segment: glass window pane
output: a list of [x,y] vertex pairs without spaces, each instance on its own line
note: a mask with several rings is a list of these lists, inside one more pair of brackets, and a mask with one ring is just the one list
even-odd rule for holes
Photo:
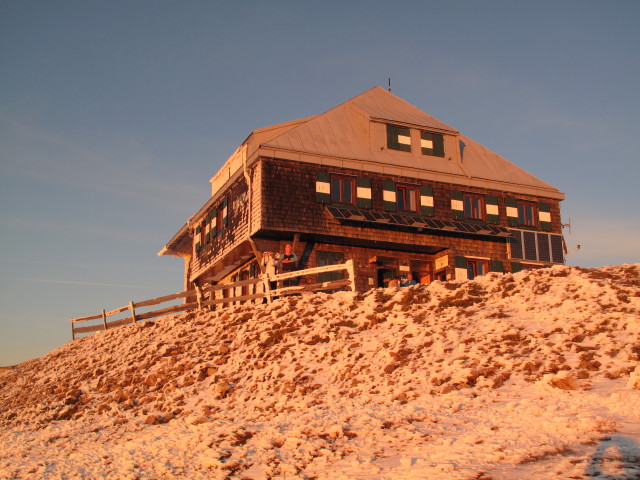
[[335,178],[331,179],[331,201],[334,202],[339,202],[340,200],[340,181],[341,180]]
[[404,188],[400,187],[397,188],[397,193],[396,197],[397,201],[397,206],[398,210],[404,210],[405,208]]
[[413,211],[417,210],[416,209],[416,190],[411,188],[408,192],[408,210]]
[[352,203],[352,185],[351,181],[347,180],[342,180],[343,186],[343,196],[342,201],[345,203]]
[[473,280],[475,277],[475,273],[474,269],[475,263],[473,262],[468,262],[467,267],[468,279]]

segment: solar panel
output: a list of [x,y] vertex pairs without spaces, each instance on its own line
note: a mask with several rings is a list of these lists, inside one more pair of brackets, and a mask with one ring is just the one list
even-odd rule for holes
[[560,235],[550,235],[551,245],[551,250],[553,262],[558,263],[564,263],[564,250],[562,236]]
[[329,212],[336,218],[340,219],[344,217],[340,209],[333,207],[328,207]]
[[518,231],[513,231],[513,234],[510,240],[511,248],[511,254],[512,258],[519,259],[524,259],[523,253],[523,249],[521,235],[522,232]]
[[446,221],[438,221],[438,222],[443,225],[440,228],[444,230],[454,231],[457,230],[457,229],[453,223]]
[[534,232],[524,231],[523,234],[524,254],[525,254],[524,258],[528,260],[533,260],[533,261],[537,260],[536,238]]
[[495,226],[470,224],[462,222],[457,222],[443,221],[416,215],[397,213],[383,213],[362,209],[348,208],[344,208],[333,206],[326,206],[332,216],[340,221],[346,221],[383,224],[405,227],[412,227],[421,231],[425,228],[432,230],[442,230],[446,231],[484,235],[510,236],[511,234],[507,229]]
[[549,241],[549,234],[539,233],[537,234],[538,246],[538,257],[540,261],[547,262],[551,262],[550,248]]
[[399,225],[409,225],[413,223],[412,221],[411,223],[406,220],[404,216],[400,215],[393,215],[392,213],[391,217],[393,222]]
[[435,222],[433,220],[426,218],[423,217],[423,220],[429,228],[434,229],[439,229],[439,228]]

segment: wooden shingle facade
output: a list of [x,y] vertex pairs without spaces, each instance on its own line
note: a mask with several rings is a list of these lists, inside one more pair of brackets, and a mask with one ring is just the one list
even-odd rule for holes
[[378,86],[322,114],[253,131],[211,180],[212,197],[174,236],[158,254],[180,256],[185,258],[185,287],[245,279],[260,274],[262,251],[282,252],[286,243],[292,243],[302,269],[354,259],[357,285],[359,290],[386,286],[390,277],[411,275],[423,284],[436,280],[472,278],[490,271],[511,272],[564,262],[560,201],[565,197],[556,188],[540,180],[448,126]]

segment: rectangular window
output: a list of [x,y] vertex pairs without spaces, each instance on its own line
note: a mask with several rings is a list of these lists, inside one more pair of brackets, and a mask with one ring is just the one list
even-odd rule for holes
[[410,130],[409,128],[392,125],[387,125],[387,147],[390,149],[403,151],[407,152],[411,152],[411,143]]
[[439,134],[421,131],[421,154],[426,155],[444,157],[444,145],[443,136]]
[[353,205],[354,203],[355,179],[351,177],[331,176],[331,203],[339,203]]
[[[317,251],[317,265],[319,266],[335,265],[344,263],[344,253],[340,252],[322,251]],[[317,276],[317,282],[320,283],[331,281],[344,279],[345,274],[344,270],[330,272],[320,273]]]
[[485,260],[481,260],[467,259],[467,269],[468,279],[472,280],[478,276],[485,275],[489,270],[489,262]]
[[405,186],[397,185],[396,189],[397,211],[411,212],[418,213],[418,204],[419,192],[417,187],[411,186]]
[[529,202],[521,201],[517,201],[518,219],[519,225],[523,226],[527,226],[536,227],[537,209],[536,204]]
[[463,199],[464,219],[483,220],[484,218],[484,214],[485,210],[484,199],[482,195],[463,194]]

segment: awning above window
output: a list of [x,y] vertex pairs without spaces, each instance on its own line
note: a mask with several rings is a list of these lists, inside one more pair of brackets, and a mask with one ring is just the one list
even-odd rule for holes
[[327,210],[335,219],[344,224],[364,224],[360,226],[367,226],[379,228],[397,229],[397,228],[414,230],[423,233],[429,232],[466,234],[499,237],[510,237],[511,233],[508,229],[494,225],[444,221],[418,215],[395,213],[380,213],[362,209],[327,206]]

